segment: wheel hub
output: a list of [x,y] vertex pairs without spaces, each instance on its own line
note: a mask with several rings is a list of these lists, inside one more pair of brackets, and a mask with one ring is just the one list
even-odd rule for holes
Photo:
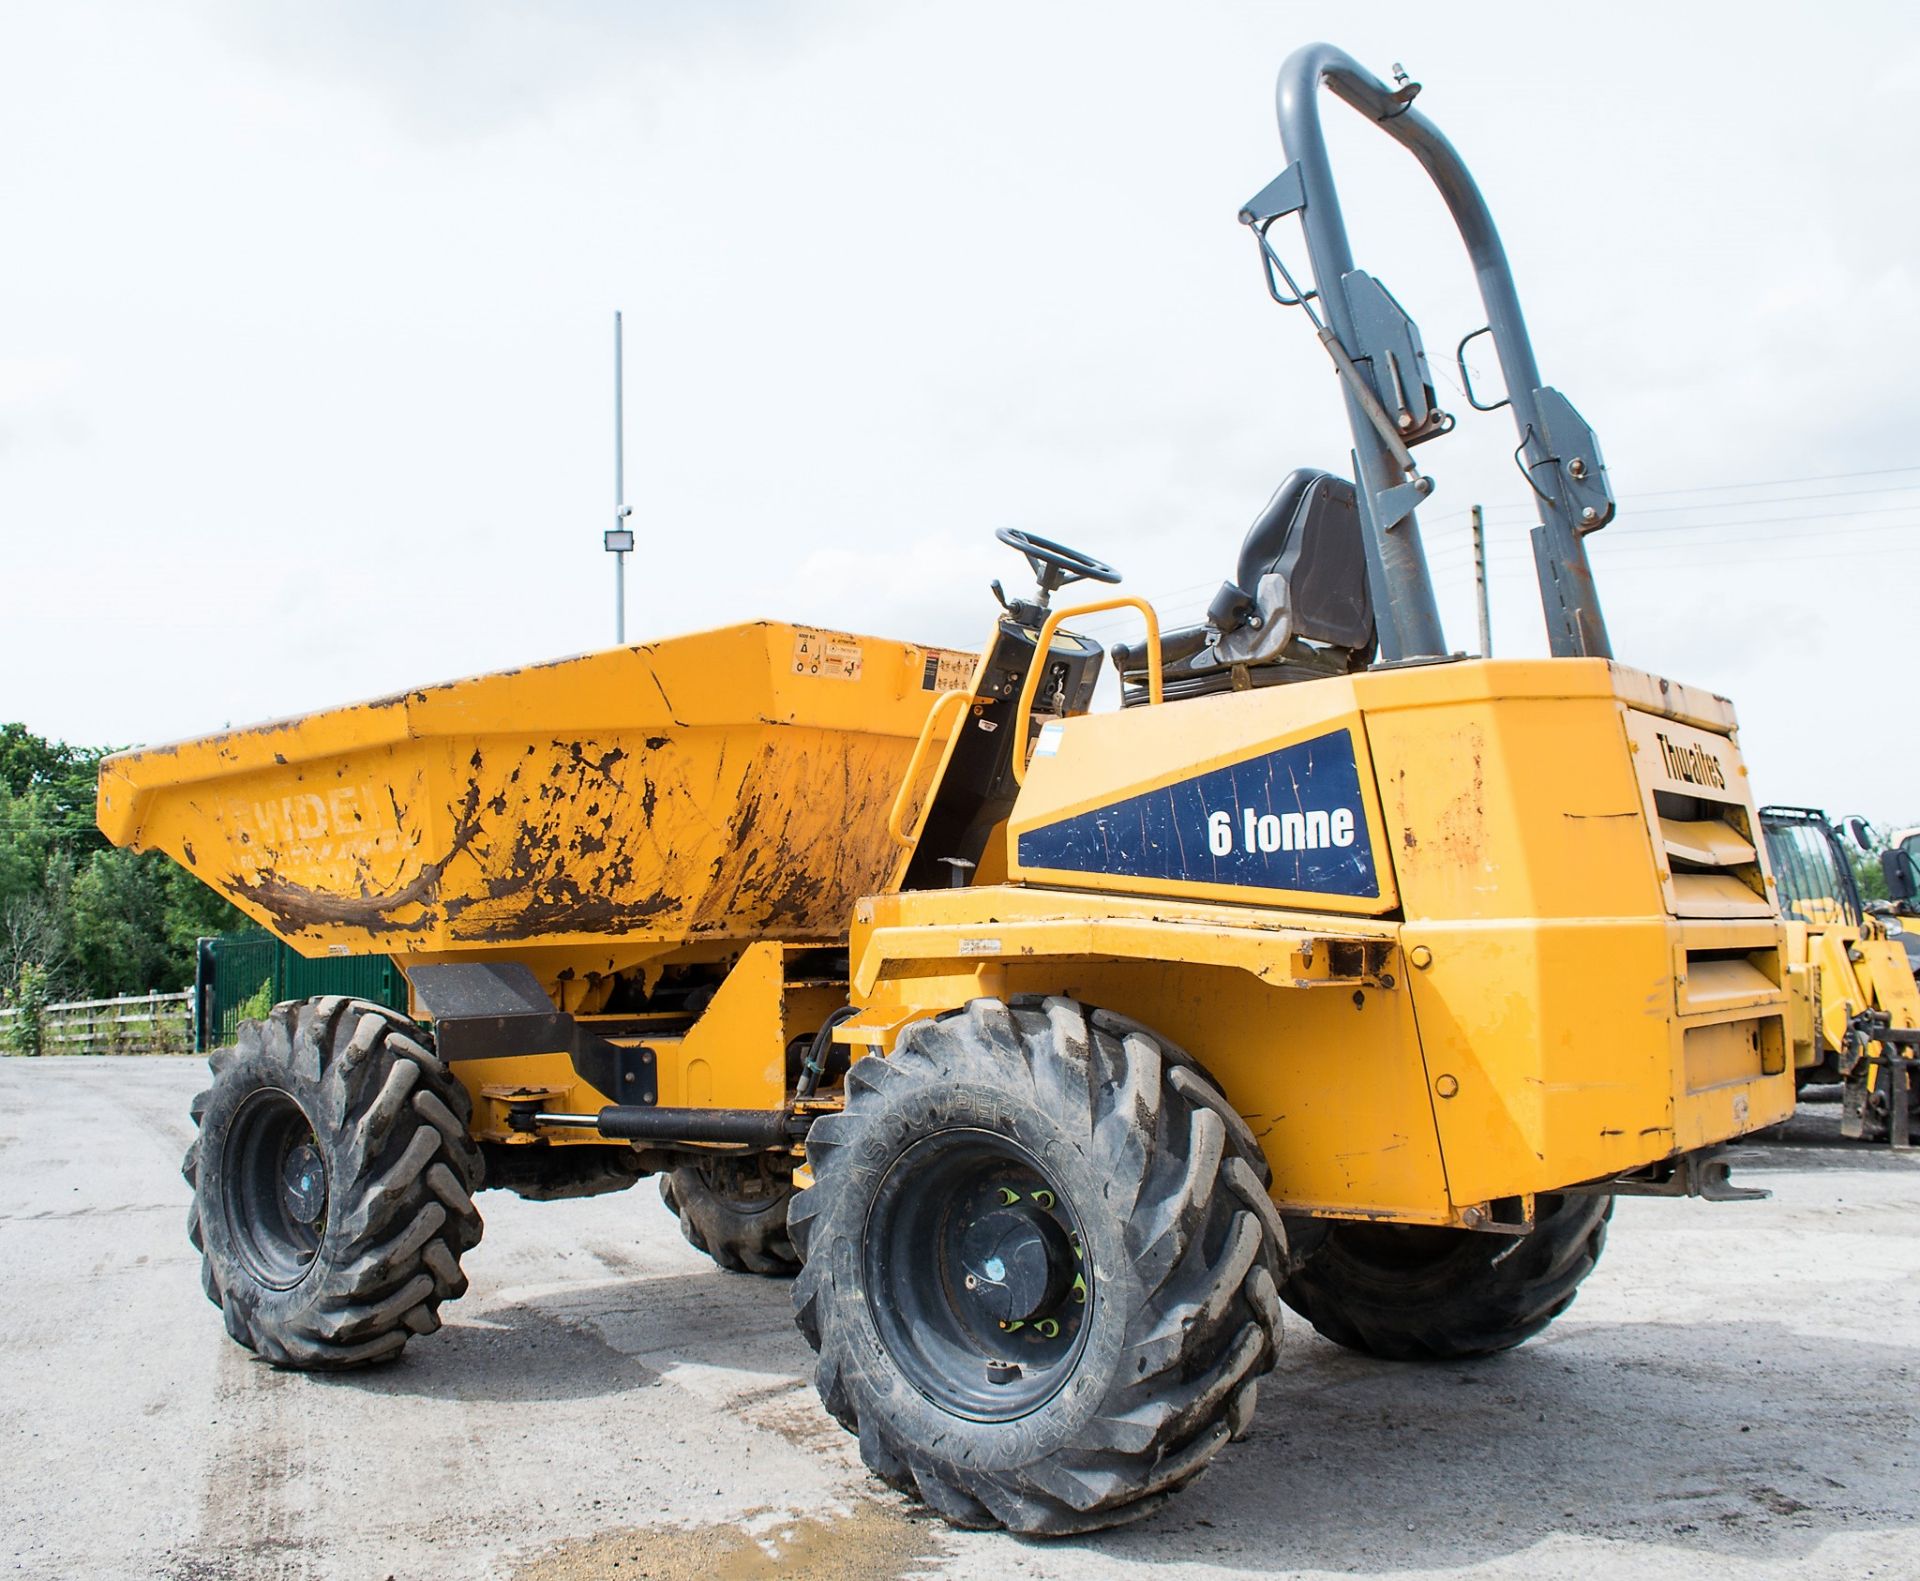
[[1002,1326],[1032,1322],[1058,1306],[1072,1283],[1074,1263],[1071,1242],[1060,1224],[1026,1199],[978,1218],[963,1234],[960,1249],[965,1288],[970,1298],[990,1319]]
[[1095,1308],[1095,1278],[1074,1204],[1031,1151],[1006,1134],[966,1125],[935,1128],[906,1147],[877,1185],[863,1232],[862,1260],[868,1308],[880,1341],[912,1387],[944,1410],[975,1421],[1009,1421],[1038,1410],[1064,1388],[1079,1363]]
[[325,1239],[329,1192],[328,1177],[313,1121],[292,1094],[281,1088],[261,1087],[244,1098],[226,1122],[218,1151],[224,1236],[239,1273],[270,1289],[291,1289],[309,1275]]
[[310,1141],[297,1146],[288,1153],[282,1168],[280,1186],[282,1202],[289,1216],[296,1222],[310,1226],[318,1223],[324,1214],[327,1197],[326,1171],[317,1149]]

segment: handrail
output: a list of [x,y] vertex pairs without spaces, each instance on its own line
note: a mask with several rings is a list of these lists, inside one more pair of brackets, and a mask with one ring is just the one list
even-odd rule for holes
[[1162,651],[1158,616],[1146,599],[1128,595],[1117,595],[1107,599],[1051,611],[1040,632],[1036,646],[1036,654],[1021,693],[1014,718],[1012,768],[1016,784],[1025,784],[1027,751],[1026,736],[1033,704],[1051,642],[1063,620],[1129,606],[1141,612],[1147,625],[1149,704],[1157,706],[1163,702]]
[[[946,692],[937,697],[922,727],[890,811],[888,822],[888,835],[898,845],[909,849],[917,842],[921,830],[916,826],[909,834],[904,827],[909,795],[924,767],[924,761],[942,714],[956,702],[969,706],[980,700],[971,693],[963,690]],[[924,804],[920,810],[922,821],[928,808]]]

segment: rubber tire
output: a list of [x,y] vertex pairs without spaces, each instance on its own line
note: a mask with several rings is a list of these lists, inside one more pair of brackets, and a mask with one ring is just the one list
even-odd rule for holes
[[[482,1176],[481,1152],[469,1137],[470,1103],[465,1091],[402,1015],[364,1001],[331,997],[278,1005],[265,1021],[242,1024],[236,1046],[212,1055],[213,1085],[194,1099],[191,1112],[200,1129],[183,1162],[183,1175],[194,1191],[189,1237],[202,1254],[203,1289],[222,1310],[230,1337],[276,1366],[302,1370],[339,1370],[390,1359],[413,1337],[439,1328],[438,1307],[467,1289],[459,1259],[481,1239],[482,1223],[472,1198]],[[307,1117],[328,1176],[328,1197],[319,1245],[307,1272],[290,1288],[280,1289],[256,1276],[235,1249],[222,1168],[231,1120],[250,1095],[276,1089],[293,1097]]]
[[729,1271],[790,1279],[802,1265],[788,1230],[788,1212],[793,1193],[790,1163],[783,1170],[777,1161],[765,1160],[767,1172],[787,1179],[764,1197],[744,1196],[729,1188],[728,1174],[743,1165],[759,1170],[763,1161],[749,1158],[684,1166],[662,1174],[658,1183],[663,1203],[677,1215],[683,1236],[692,1246]]
[[1320,1221],[1309,1236],[1296,1228],[1295,1245],[1310,1248],[1281,1287],[1282,1299],[1324,1337],[1351,1350],[1379,1358],[1406,1361],[1449,1361],[1483,1357],[1513,1348],[1539,1332],[1566,1310],[1603,1252],[1614,1199],[1610,1196],[1542,1194],[1536,1198],[1535,1228],[1523,1237],[1413,1226]]
[[[1201,1473],[1222,1446],[1250,1426],[1260,1378],[1274,1363],[1282,1318],[1276,1287],[1285,1256],[1285,1231],[1266,1191],[1270,1175],[1251,1132],[1189,1058],[1136,1023],[1061,999],[975,1000],[961,1010],[908,1027],[893,1056],[856,1059],[846,1080],[846,1110],[815,1123],[807,1143],[814,1184],[796,1196],[789,1219],[805,1263],[793,1291],[799,1328],[818,1353],[817,1388],[828,1411],[859,1439],[863,1460],[885,1483],[920,1498],[954,1525],[1052,1537],[1103,1528],[1147,1514]],[[863,1240],[869,1207],[893,1162],[915,1142],[946,1128],[997,1129],[1033,1154],[1077,1216],[1095,1273],[1093,1316],[1074,1372],[1054,1396],[1014,1421],[981,1422],[944,1409],[912,1385],[880,1339],[865,1288]]]

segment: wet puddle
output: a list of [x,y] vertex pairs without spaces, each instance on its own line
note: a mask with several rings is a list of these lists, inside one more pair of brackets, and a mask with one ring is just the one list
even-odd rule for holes
[[757,1511],[737,1523],[695,1528],[640,1528],[611,1531],[562,1543],[516,1572],[516,1581],[761,1581],[899,1581],[905,1577],[927,1574],[946,1556],[940,1524],[932,1519],[915,1520],[877,1501],[863,1500],[844,1516],[785,1517]]

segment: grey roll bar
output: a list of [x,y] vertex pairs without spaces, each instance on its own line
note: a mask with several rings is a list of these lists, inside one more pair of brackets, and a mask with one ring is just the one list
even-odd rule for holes
[[[1322,86],[1381,127],[1416,158],[1441,192],[1468,250],[1487,317],[1486,330],[1494,342],[1520,442],[1516,455],[1535,496],[1540,525],[1531,534],[1552,654],[1612,657],[1583,538],[1613,518],[1614,505],[1593,431],[1559,392],[1543,387],[1506,255],[1489,210],[1465,164],[1440,131],[1410,105],[1419,84],[1390,87],[1332,44],[1315,43],[1294,51],[1280,69],[1276,92],[1280,137],[1291,165],[1240,213],[1259,233],[1282,214],[1299,212],[1317,299],[1337,344],[1328,347],[1342,373],[1383,658],[1390,660],[1445,655],[1445,643],[1413,508],[1431,489],[1392,430],[1388,411],[1408,371],[1381,347],[1382,298],[1410,336],[1387,343],[1423,362],[1416,331],[1383,288],[1355,268],[1333,180],[1318,104]],[[1417,395],[1399,402],[1399,428],[1416,427],[1406,408],[1421,406]],[[1358,372],[1362,361],[1372,366],[1371,378]],[[1446,430],[1432,425],[1418,439]]]

